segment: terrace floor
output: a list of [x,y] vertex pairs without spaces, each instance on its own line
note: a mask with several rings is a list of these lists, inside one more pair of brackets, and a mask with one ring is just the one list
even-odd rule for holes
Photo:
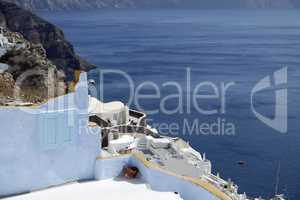
[[146,184],[138,180],[133,181],[129,181],[122,179],[113,179],[109,180],[99,181],[80,183],[76,183],[63,186],[40,191],[14,197],[8,198],[4,200],[57,200],[63,199],[82,200],[101,200],[99,199],[108,200],[168,200],[182,200],[179,195],[172,192],[160,192],[151,190]]

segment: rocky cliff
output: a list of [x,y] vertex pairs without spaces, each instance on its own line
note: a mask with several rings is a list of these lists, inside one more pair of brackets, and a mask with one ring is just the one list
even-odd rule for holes
[[0,73],[0,106],[18,101],[22,101],[34,103],[41,103],[46,100],[54,97],[64,95],[67,90],[67,84],[63,70],[58,70],[56,66],[46,57],[46,52],[41,44],[35,44],[28,41],[19,33],[11,31],[5,28],[1,27],[0,32],[0,65],[3,67]]
[[171,8],[181,7],[189,8],[187,7],[196,8],[300,8],[300,0],[228,0],[224,1],[216,0],[6,0],[16,3],[24,8],[32,10],[55,10],[78,9],[117,8],[149,8],[153,7],[162,8]]
[[34,44],[41,44],[46,51],[46,56],[58,69],[62,69],[65,73],[68,78],[73,74],[74,69],[78,69],[87,70],[92,66],[75,54],[73,47],[65,38],[63,31],[58,28],[52,24],[42,19],[34,14],[19,7],[12,3],[0,0],[0,25],[6,27],[13,32],[18,32],[22,34],[25,39]]
[[50,98],[63,95],[70,90],[68,86],[72,85],[74,78],[74,72],[76,69],[89,70],[92,66],[80,58],[76,55],[72,46],[65,38],[63,33],[60,29],[35,15],[11,3],[0,0],[0,106],[18,102],[29,102],[34,104],[43,102]]

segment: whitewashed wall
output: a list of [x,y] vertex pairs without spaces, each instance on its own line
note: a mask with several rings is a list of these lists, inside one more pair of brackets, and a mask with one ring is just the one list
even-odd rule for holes
[[100,154],[100,130],[88,128],[88,115],[87,111],[88,103],[87,78],[85,73],[82,73],[76,88],[76,92],[52,100],[38,108],[32,108],[0,107],[0,197],[34,190],[65,183],[71,181],[89,179],[94,179],[94,174],[95,158]]
[[184,200],[218,200],[218,198],[209,192],[202,188],[194,184],[174,176],[171,176],[167,174],[157,170],[148,168],[143,165],[140,161],[133,157],[118,157],[120,158],[97,160],[95,171],[96,176],[94,177],[98,180],[102,180],[114,178],[120,175],[124,166],[129,166],[127,165],[138,167],[140,171],[141,177],[143,179],[150,185],[152,190],[167,192],[178,192]]

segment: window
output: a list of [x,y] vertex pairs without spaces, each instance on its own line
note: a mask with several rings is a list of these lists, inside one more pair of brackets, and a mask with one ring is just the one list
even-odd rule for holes
[[65,146],[66,145],[72,143],[72,137],[74,129],[74,125],[70,125],[70,123],[68,123],[68,117],[70,117],[70,113],[66,112],[58,112],[54,113],[44,113],[40,114],[39,119],[39,130],[41,147],[44,149],[56,149],[59,147]]

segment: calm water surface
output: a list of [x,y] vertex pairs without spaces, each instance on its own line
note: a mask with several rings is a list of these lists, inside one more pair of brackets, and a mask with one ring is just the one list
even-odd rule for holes
[[[62,28],[65,32],[67,37],[74,45],[79,54],[102,69],[121,69],[130,75],[136,86],[146,80],[158,84],[163,97],[178,90],[173,87],[165,87],[161,84],[167,81],[176,81],[182,86],[184,96],[191,93],[186,88],[186,67],[191,67],[191,87],[194,88],[199,82],[210,81],[218,85],[222,82],[236,82],[227,92],[226,99],[226,114],[209,116],[203,115],[193,109],[190,114],[178,114],[168,115],[161,113],[150,115],[153,123],[178,123],[183,130],[185,118],[191,121],[196,119],[202,122],[214,122],[219,117],[236,125],[236,134],[232,136],[227,136],[187,134],[181,134],[193,147],[202,152],[206,152],[207,157],[213,162],[213,170],[220,173],[223,178],[232,178],[240,187],[240,191],[244,191],[248,194],[254,196],[262,195],[266,197],[272,196],[274,192],[277,167],[281,161],[280,184],[280,191],[286,193],[290,199],[300,200],[300,113],[300,12],[296,10],[274,11],[223,11],[171,10],[105,10],[88,12],[62,12],[52,13],[44,12],[40,14]],[[254,85],[262,78],[286,66],[288,69],[288,104],[289,118],[288,123],[289,129],[287,134],[282,134],[268,127],[255,118],[250,108],[250,92]],[[125,79],[115,75],[104,79],[105,101],[116,100],[128,101],[128,85]],[[258,111],[270,117],[274,112],[275,96],[273,91],[264,91],[256,98],[255,105]],[[141,106],[146,109],[159,107],[159,100],[151,99],[142,101]],[[220,102],[215,100],[201,102],[204,108],[214,108],[220,106]],[[174,108],[179,102],[174,99],[168,102],[169,108]],[[246,166],[236,165],[239,160],[246,161]],[[142,91],[145,93],[154,93],[151,87]],[[90,78],[97,78],[96,73],[91,71]],[[183,108],[187,108],[187,101],[183,100]]]

